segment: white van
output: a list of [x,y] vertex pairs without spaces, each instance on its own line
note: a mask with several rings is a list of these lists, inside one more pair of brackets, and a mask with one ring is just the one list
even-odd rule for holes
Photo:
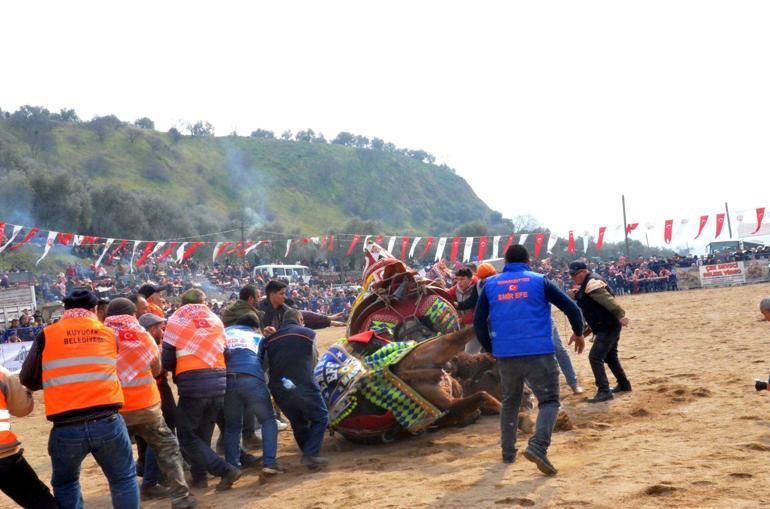
[[307,266],[297,265],[279,265],[271,264],[269,265],[265,265],[255,266],[253,274],[255,278],[257,274],[266,273],[270,279],[281,279],[290,282],[309,282],[311,275],[311,271]]

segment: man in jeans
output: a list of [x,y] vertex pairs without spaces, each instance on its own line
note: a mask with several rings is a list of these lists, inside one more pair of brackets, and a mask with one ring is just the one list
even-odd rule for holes
[[276,461],[278,428],[272,403],[265,381],[264,374],[258,360],[258,352],[259,344],[262,339],[260,322],[255,314],[244,314],[233,325],[226,328],[227,348],[225,356],[227,368],[227,386],[224,404],[224,437],[225,459],[233,466],[241,468],[241,457],[240,440],[245,418],[256,416],[261,426],[263,458],[263,473],[270,475],[282,473]]
[[37,336],[23,365],[20,375],[21,382],[31,391],[43,389],[47,419],[53,422],[48,448],[52,464],[52,484],[56,500],[61,508],[84,508],[79,480],[81,464],[88,454],[93,455],[109,481],[113,507],[120,509],[138,509],[141,505],[131,444],[124,419],[117,413],[125,401],[116,370],[117,344],[114,332],[97,320],[95,312],[98,298],[89,290],[74,290],[63,300],[65,311],[60,321],[47,327]]
[[[588,355],[597,388],[597,393],[589,402],[596,403],[612,400],[615,393],[631,392],[631,385],[620,363],[618,356],[618,343],[620,338],[621,328],[628,325],[629,319],[625,316],[625,312],[615,299],[607,284],[600,276],[588,271],[586,264],[581,261],[573,261],[568,268],[573,281],[578,285],[575,299],[582,310],[586,320],[594,335],[594,343]],[[618,382],[611,390],[604,366],[606,362]]]
[[522,245],[511,245],[505,253],[506,264],[501,274],[488,278],[479,299],[474,319],[474,327],[481,346],[496,357],[501,377],[502,402],[501,423],[501,442],[503,463],[514,463],[517,451],[515,446],[518,423],[518,415],[525,381],[538,399],[539,409],[535,431],[524,453],[525,458],[535,463],[542,473],[553,476],[558,472],[548,459],[547,453],[559,408],[559,375],[552,335],[551,303],[555,305],[568,316],[574,333],[568,344],[575,344],[576,351],[582,352],[584,341],[582,336],[583,322],[579,308],[569,297],[541,275],[530,270],[528,251]]

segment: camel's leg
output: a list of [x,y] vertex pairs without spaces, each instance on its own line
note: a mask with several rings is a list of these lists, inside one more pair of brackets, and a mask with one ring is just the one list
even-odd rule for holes
[[458,353],[463,350],[466,343],[473,337],[474,331],[472,327],[468,326],[455,332],[447,334],[431,340],[418,344],[399,364],[408,369],[411,366],[443,365]]

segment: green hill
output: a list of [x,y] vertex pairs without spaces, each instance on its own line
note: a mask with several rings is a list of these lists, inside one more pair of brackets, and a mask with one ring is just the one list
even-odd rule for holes
[[464,180],[447,167],[424,163],[398,150],[347,147],[336,143],[292,141],[258,137],[183,136],[176,132],[164,133],[127,124],[114,117],[103,117],[87,122],[40,109],[25,107],[13,114],[0,113],[0,220],[105,236],[157,239],[185,237],[237,227],[243,220],[248,227],[290,233],[315,234],[341,230],[358,220],[385,233],[451,233],[465,223],[502,224],[502,217],[484,204]]

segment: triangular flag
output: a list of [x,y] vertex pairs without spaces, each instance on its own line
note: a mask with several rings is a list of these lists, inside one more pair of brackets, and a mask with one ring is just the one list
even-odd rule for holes
[[175,262],[177,263],[181,263],[184,253],[186,250],[187,242],[183,242],[177,249]]
[[419,243],[421,239],[421,237],[415,237],[413,240],[411,247],[409,251],[409,258],[412,259],[414,258],[414,254],[416,247]]
[[536,259],[540,256],[539,255],[542,245],[544,238],[544,233],[538,233],[536,234],[535,235],[534,256],[535,260]]
[[178,244],[177,242],[172,242],[166,250],[158,257],[157,261],[159,262],[165,259],[169,256],[170,256],[174,249]]
[[83,240],[83,236],[75,234],[72,241],[73,242],[73,246],[79,246],[81,245]]
[[20,226],[14,225],[13,228],[12,233],[9,239],[5,244],[0,247],[0,253],[2,253],[15,239],[22,228],[22,226]]
[[716,215],[716,233],[715,238],[719,237],[723,228],[724,223],[725,219],[725,213],[719,213],[717,214]]
[[[63,233],[59,232],[57,236],[57,239],[60,244],[67,246],[72,239],[74,234],[70,233]],[[0,229],[0,236],[2,235],[2,231]]]
[[[143,250],[142,254],[136,263],[136,267],[141,267],[148,258],[152,252],[154,248],[156,243],[152,241],[149,241]],[[133,254],[132,259],[133,261]]]
[[467,237],[465,243],[463,254],[463,262],[469,262],[472,254],[472,249],[474,241],[474,237]]
[[[519,238],[517,244],[521,245],[525,245],[529,234],[521,234]],[[506,248],[503,252],[503,257],[505,253],[506,250],[507,252],[507,246]]]
[[350,257],[352,253],[354,248],[361,238],[361,234],[355,234],[352,239],[348,249],[346,253],[346,256]]
[[[555,245],[558,240],[558,237],[554,234],[550,234],[549,237],[547,244],[546,249],[549,254],[551,253]],[[574,239],[572,242],[573,252],[574,250]],[[572,236],[572,232],[570,230],[570,236]]]
[[19,243],[9,248],[9,252],[13,252],[17,250],[26,243],[30,240],[39,232],[39,228],[33,227],[27,234]]
[[672,239],[673,225],[673,219],[669,219],[665,221],[664,228],[664,240],[666,244],[670,244],[670,243]]
[[460,237],[454,237],[452,240],[452,245],[450,253],[450,261],[455,262],[457,259],[457,257],[459,249]]
[[258,242],[249,241],[248,246],[243,251],[243,256],[244,256],[248,255],[251,251],[255,250],[261,243],[261,242],[262,241]]
[[256,248],[254,241],[249,240],[251,241],[247,241],[245,245],[235,254],[237,257],[241,257],[245,256],[247,252],[250,252],[255,246]]
[[420,256],[420,259],[426,258],[425,257],[433,242],[434,241],[434,237],[428,237],[426,240],[426,244]]
[[602,249],[603,245],[604,236],[607,228],[603,226],[599,228],[599,232],[597,241],[596,246],[596,250],[598,251]]
[[[286,245],[286,251],[284,257],[285,258],[287,258],[290,252],[292,244],[292,240],[290,239],[288,239]],[[330,248],[331,246],[331,241],[329,244]]]
[[132,249],[132,253],[129,264],[131,272],[133,272],[134,265],[134,261],[138,245],[143,241],[134,241],[134,244]]
[[[502,252],[501,255],[504,258],[505,254],[510,246],[514,241],[514,234],[512,234],[508,236]],[[522,244],[525,242],[527,235],[525,234],[520,238],[519,243]]]
[[59,232],[49,231],[48,236],[45,247],[44,246],[44,251],[42,255],[35,264],[37,266],[47,255],[53,245]]
[[704,215],[700,217],[699,229],[698,233],[694,239],[698,239],[707,223],[709,217],[708,215]]
[[639,226],[639,223],[630,223],[626,225],[626,233],[629,234]]
[[479,261],[485,259],[485,253],[487,245],[488,237],[486,236],[481,236],[479,237],[479,241],[478,252],[477,257]]
[[99,267],[101,263],[101,262],[108,250],[109,250],[115,239],[108,238],[105,243],[104,248],[100,256],[95,263],[95,267]]
[[446,237],[441,237],[438,242],[434,260],[435,261],[442,259],[444,250],[446,245],[447,239]]
[[587,234],[584,234],[582,237],[582,241],[584,254],[587,254],[588,242],[588,238]]
[[498,235],[493,237],[493,244],[492,259],[495,259],[499,257],[499,250],[498,252],[499,242],[501,238],[502,237]]
[[756,234],[760,229],[762,225],[763,217],[764,217],[765,209],[766,208],[762,207],[756,209],[757,222],[757,226],[756,228],[752,233],[752,234]]
[[401,260],[406,261],[406,257],[408,245],[409,243],[410,237],[406,236],[404,236],[403,238],[402,236],[401,247]]
[[199,246],[203,244],[203,242],[195,242],[190,245],[190,247],[185,250],[182,256],[181,261],[183,261],[189,258],[192,254]]
[[388,242],[387,251],[392,254],[394,249],[397,237],[395,236],[391,236]]

